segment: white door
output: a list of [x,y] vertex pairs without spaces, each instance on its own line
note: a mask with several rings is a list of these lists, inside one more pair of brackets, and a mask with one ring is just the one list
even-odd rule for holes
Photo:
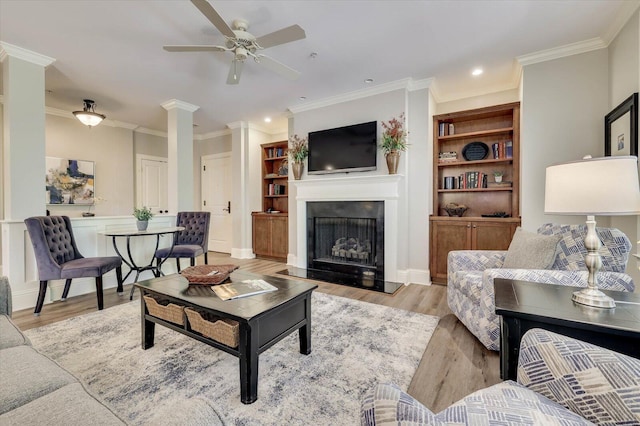
[[225,153],[206,156],[202,157],[201,163],[202,209],[211,213],[210,229],[209,234],[209,250],[218,252],[231,253],[232,241],[232,219],[233,207],[231,204],[231,153]]
[[168,212],[168,194],[167,159],[159,157],[137,155],[138,165],[137,206],[147,206],[155,213],[164,213]]

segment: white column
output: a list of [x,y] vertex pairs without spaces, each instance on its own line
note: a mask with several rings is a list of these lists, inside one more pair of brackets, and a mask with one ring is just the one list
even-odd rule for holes
[[0,60],[3,68],[4,106],[3,110],[4,132],[3,155],[4,219],[21,220],[31,216],[45,214],[45,208],[45,88],[44,74],[45,67],[56,61],[53,59],[0,41]]
[[248,186],[250,185],[248,165],[250,152],[249,151],[249,132],[248,123],[244,122],[235,122],[227,125],[232,131],[232,208],[234,212],[232,215],[233,224],[231,257],[238,258],[254,258],[252,247],[252,225],[250,208]]
[[190,211],[195,209],[193,159],[193,113],[200,107],[175,99],[163,103],[162,107],[168,111],[168,207],[170,213],[175,214],[180,211]]
[[[35,278],[26,274],[26,254],[32,249],[23,221],[27,217],[45,214],[45,157],[46,153],[45,136],[45,67],[53,63],[55,59],[0,41],[0,60],[3,72],[3,172],[4,220],[2,224],[2,262],[3,274],[7,276],[16,294],[23,290],[25,282]],[[9,226],[9,220],[17,221],[17,226]]]

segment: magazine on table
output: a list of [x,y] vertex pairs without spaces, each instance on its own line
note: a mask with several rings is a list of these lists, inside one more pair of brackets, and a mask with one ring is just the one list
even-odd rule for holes
[[251,280],[246,280],[239,282],[235,282],[214,286],[212,286],[212,289],[219,298],[223,300],[228,300],[260,294],[268,292],[276,291],[278,288],[261,279],[253,279]]

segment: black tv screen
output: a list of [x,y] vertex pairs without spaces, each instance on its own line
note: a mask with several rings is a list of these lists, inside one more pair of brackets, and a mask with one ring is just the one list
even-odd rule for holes
[[363,171],[375,170],[377,155],[377,121],[364,123],[320,131],[310,132],[308,139],[309,148],[308,167],[308,174],[318,174]]

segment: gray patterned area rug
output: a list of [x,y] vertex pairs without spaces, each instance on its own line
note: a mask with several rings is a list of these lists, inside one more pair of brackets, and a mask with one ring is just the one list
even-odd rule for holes
[[140,303],[136,301],[26,331],[34,346],[77,376],[87,387],[131,424],[146,424],[159,404],[178,404],[186,398],[199,397],[209,400],[227,424],[244,425],[358,425],[361,396],[378,382],[393,382],[406,390],[438,321],[435,317],[315,292],[312,297],[312,353],[306,356],[299,353],[298,332],[294,333],[260,355],[258,401],[248,406],[240,402],[239,364],[237,358],[161,326],[156,326],[155,346],[147,351],[141,349]]

